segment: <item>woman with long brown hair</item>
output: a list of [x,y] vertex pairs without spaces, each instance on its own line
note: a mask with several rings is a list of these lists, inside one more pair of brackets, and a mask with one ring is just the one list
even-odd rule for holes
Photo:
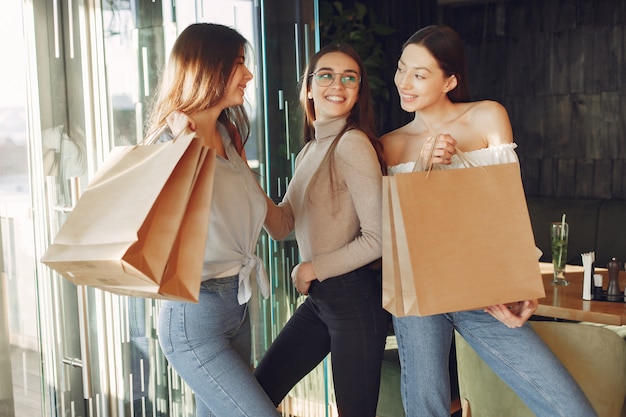
[[[483,309],[425,316],[393,317],[401,366],[401,385],[404,408],[407,416],[442,417],[450,415],[450,396],[449,357],[454,329],[458,331],[485,361],[520,397],[538,417],[591,417],[597,415],[584,394],[568,372],[527,322],[537,308],[538,300],[525,300],[508,305],[487,306]],[[433,147],[433,162],[445,169],[459,169],[465,167],[456,153],[457,147],[480,166],[518,162],[511,125],[506,109],[494,100],[470,101],[463,41],[454,30],[446,26],[428,26],[418,31],[405,42],[394,78],[403,110],[414,113],[413,121],[381,137],[389,174],[412,171],[417,160],[428,154]],[[451,239],[462,239],[463,230],[447,230],[443,223],[440,231]],[[419,240],[422,236],[408,236]],[[442,257],[455,255],[442,253]]]
[[217,152],[208,235],[206,242],[201,286],[198,303],[164,301],[159,314],[158,335],[162,351],[175,370],[194,391],[198,416],[245,417],[274,417],[279,414],[251,372],[251,333],[247,302],[251,295],[250,271],[254,269],[262,293],[267,297],[268,285],[262,262],[255,254],[256,243],[266,215],[265,197],[246,161],[243,145],[248,136],[249,122],[243,106],[245,88],[253,76],[246,66],[247,40],[235,30],[222,25],[199,23],[187,27],[178,37],[173,47],[152,114],[149,130],[156,131],[168,124],[163,140],[172,137],[187,124],[196,132],[196,139]]
[[293,386],[316,366],[330,353],[335,394],[339,415],[343,417],[375,417],[382,359],[389,323],[389,314],[382,309],[382,293],[380,269],[373,265],[381,256],[382,172],[374,126],[371,98],[363,63],[354,49],[346,45],[328,45],[312,57],[302,80],[300,103],[304,111],[304,137],[306,144],[296,158],[296,169],[282,202],[277,206],[268,198],[268,215],[264,226],[273,238],[282,239],[295,229],[301,262],[292,270],[292,278],[298,291],[308,297],[298,308],[274,341],[256,369],[255,375],[274,403],[279,404]]

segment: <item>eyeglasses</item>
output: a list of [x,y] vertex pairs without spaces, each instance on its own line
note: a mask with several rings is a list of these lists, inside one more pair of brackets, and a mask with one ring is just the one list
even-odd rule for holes
[[321,87],[328,87],[332,85],[335,80],[335,75],[340,75],[340,80],[343,85],[347,88],[353,89],[358,87],[360,83],[361,79],[360,75],[351,72],[337,73],[327,70],[320,70],[316,72],[311,74],[310,77],[314,77],[317,84]]

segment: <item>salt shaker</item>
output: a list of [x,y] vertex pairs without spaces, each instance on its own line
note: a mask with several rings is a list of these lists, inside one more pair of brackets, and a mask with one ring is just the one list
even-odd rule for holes
[[620,261],[616,260],[616,258],[612,258],[608,265],[609,282],[607,292],[607,301],[619,301],[622,296],[619,286],[619,279]]

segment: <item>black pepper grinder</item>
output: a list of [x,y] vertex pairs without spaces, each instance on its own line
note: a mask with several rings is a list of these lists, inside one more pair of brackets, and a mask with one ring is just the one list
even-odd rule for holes
[[612,258],[608,264],[608,268],[609,282],[607,292],[607,301],[619,301],[623,298],[619,286],[619,281],[620,261],[616,260],[616,258]]

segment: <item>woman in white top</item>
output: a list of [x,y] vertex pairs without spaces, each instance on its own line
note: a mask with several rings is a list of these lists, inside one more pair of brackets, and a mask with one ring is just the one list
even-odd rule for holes
[[257,240],[266,214],[265,196],[245,160],[244,144],[249,132],[249,122],[243,106],[245,86],[253,77],[245,65],[247,40],[235,30],[222,25],[201,23],[189,26],[178,37],[173,47],[152,114],[150,130],[155,131],[167,123],[173,131],[164,135],[169,138],[189,124],[203,144],[216,150],[217,156],[201,286],[198,303],[164,301],[160,311],[158,329],[159,342],[168,361],[195,393],[196,416],[241,417],[277,417],[278,412],[251,372],[251,337],[247,303],[250,297],[250,272],[254,268],[262,294],[268,296],[268,285],[261,260],[254,254]]
[[[537,306],[537,300],[528,300],[510,305],[487,306],[483,309],[420,317],[392,317],[398,344],[402,375],[401,382],[403,404],[408,417],[425,416],[446,417],[450,415],[449,353],[455,328],[485,361],[520,397],[537,416],[551,417],[592,416],[596,415],[584,394],[567,371],[527,323]],[[394,79],[403,110],[414,113],[413,121],[381,137],[384,158],[390,174],[411,171],[416,160],[429,153],[434,145],[434,162],[443,168],[463,168],[456,152],[456,147],[482,166],[518,161],[509,118],[504,107],[493,101],[470,102],[466,67],[462,41],[456,31],[444,26],[429,26],[420,30],[410,37],[404,45]],[[442,233],[447,233],[451,239],[458,237],[460,231],[447,231],[442,224]],[[436,143],[427,138],[438,136]]]

